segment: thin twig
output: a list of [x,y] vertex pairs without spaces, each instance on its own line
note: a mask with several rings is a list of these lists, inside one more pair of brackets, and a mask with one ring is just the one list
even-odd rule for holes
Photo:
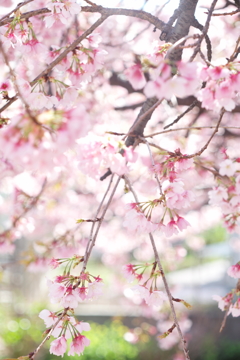
[[3,16],[0,20],[1,23],[4,19],[9,18],[10,15],[18,10],[22,7],[31,2],[35,0],[26,0],[26,1],[19,3],[16,8],[15,8],[7,14]]
[[155,163],[153,157],[153,155],[151,149],[147,140],[143,138],[140,139],[147,145],[145,146],[147,146],[150,157],[154,171],[154,176],[158,184],[159,189],[161,197],[163,195],[162,186],[158,177],[157,173],[155,171]]
[[[234,15],[240,12],[240,10],[238,9],[231,12],[225,13],[220,13],[212,14],[212,16],[221,16]],[[207,14],[208,14],[208,12],[204,12]]]
[[[158,135],[167,134],[165,133],[175,132],[181,130],[194,130],[211,129],[216,128],[215,126],[199,126],[195,127],[183,127],[174,129],[170,129],[165,131],[162,131],[154,133],[147,135],[144,136],[144,138],[152,137]],[[240,127],[232,126],[220,126],[217,128],[227,129],[235,129],[240,130]],[[120,133],[114,133],[114,135],[118,135],[121,136],[125,134]],[[110,133],[112,132],[107,132]]]
[[214,131],[213,132],[206,144],[197,152],[191,155],[187,155],[184,157],[188,158],[192,158],[196,156],[200,156],[207,148],[214,136],[218,131],[219,127],[220,124],[222,119],[225,112],[225,110],[223,107],[220,113],[220,116]]
[[65,308],[63,312],[56,322],[56,323],[53,324],[51,329],[50,331],[35,350],[35,351],[29,354],[29,360],[33,360],[41,348],[47,340],[49,340],[52,333],[59,323],[64,317],[67,314],[68,308]]
[[[119,176],[111,193],[107,203],[103,211],[100,219],[98,223],[97,224],[97,228],[94,235],[89,249],[85,260],[84,258],[84,263],[86,259],[86,262],[87,262],[89,258],[96,241],[97,237],[99,231],[101,226],[104,219],[104,217],[111,203],[113,197],[116,191],[120,181],[122,177],[123,176]],[[85,270],[84,268],[83,266],[83,270]]]
[[[196,126],[194,127],[184,127],[172,129],[167,130],[154,133],[143,136],[145,138],[152,137],[158,135],[167,134],[165,133],[175,132],[181,130],[181,131],[186,130],[194,130],[211,129],[215,129],[215,126]],[[236,126],[220,126],[217,128],[222,129],[233,129],[240,130],[240,127]],[[125,136],[128,134],[124,133],[113,132],[111,131],[107,131],[106,134],[110,134],[118,136]]]
[[173,121],[169,124],[164,127],[164,129],[166,129],[175,124],[186,114],[192,110],[198,103],[198,100],[195,100],[188,108]]
[[98,5],[89,0],[84,0],[84,1],[92,6],[98,6]]
[[163,152],[168,155],[173,156],[174,156],[175,158],[176,154],[159,146],[154,143],[150,142],[148,142],[149,146],[151,146],[155,148],[156,148],[162,152]]
[[229,63],[235,60],[235,59],[239,53],[240,49],[239,48],[240,40],[240,36],[239,36],[236,42],[235,48],[231,56],[228,61],[228,63]]
[[195,49],[189,61],[192,62],[199,51],[201,46],[201,43],[203,39],[207,34],[209,27],[212,14],[214,10],[216,4],[218,0],[213,0],[213,1],[210,8],[208,12],[208,16],[204,27],[203,28],[202,33],[198,41],[198,44]]
[[[98,226],[93,236],[94,227],[92,226],[90,231],[90,235],[87,246],[85,252],[83,264],[81,272],[81,275],[86,269],[86,267],[91,253],[96,241],[97,237],[99,231],[103,221],[106,213],[110,205],[119,183],[122,177],[120,176],[119,176],[112,191],[110,195],[107,203],[98,221]],[[108,187],[100,204],[97,211],[96,216],[98,216],[108,192],[109,192],[112,182],[113,178],[112,174]],[[79,285],[81,280],[79,280],[75,285],[76,288]],[[95,226],[95,222],[93,225]]]
[[86,247],[85,253],[87,254],[88,253],[88,249],[91,242],[93,238],[94,227],[95,227],[96,222],[99,221],[99,214],[104,202],[109,191],[111,187],[114,175],[111,176],[111,177],[107,188],[102,199],[96,212],[95,219],[98,219],[98,220],[94,222],[93,223],[91,227],[89,239],[88,243]]
[[163,281],[165,288],[169,301],[173,317],[178,333],[180,337],[184,354],[186,359],[191,360],[190,359],[186,345],[186,341],[183,336],[177,317],[175,309],[172,298],[171,292],[166,278],[163,269],[160,259],[152,233],[149,233],[149,237],[151,242],[154,253],[155,259],[157,262],[159,270],[162,276]]
[[200,35],[201,34],[194,34],[192,35],[187,35],[183,37],[176,42],[168,49],[167,55],[168,57],[170,53],[171,53],[183,43],[187,40],[191,38],[194,39],[199,39]]
[[232,304],[232,302],[229,302],[226,309],[225,308],[225,312],[223,320],[221,324],[221,326],[219,332],[221,333],[224,328],[225,327],[228,314],[230,307]]
[[[158,254],[154,238],[153,237],[152,233],[149,233],[149,235],[154,254],[155,258],[156,263],[157,262],[159,270],[161,274],[166,292],[168,297],[172,314],[174,320],[174,324],[175,324],[181,340],[184,354],[186,360],[190,360],[190,359],[186,345],[186,342],[183,336],[177,317],[175,309],[172,298],[171,292],[161,263],[159,254]],[[136,202],[139,202],[138,198],[129,180],[125,175],[124,177],[125,179],[129,188],[133,195]]]

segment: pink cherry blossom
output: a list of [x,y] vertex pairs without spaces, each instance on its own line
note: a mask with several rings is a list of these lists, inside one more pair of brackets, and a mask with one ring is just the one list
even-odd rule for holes
[[138,210],[132,209],[126,213],[125,218],[123,224],[123,226],[127,228],[128,231],[137,234],[154,232],[157,228],[158,225],[148,220],[142,212]]
[[221,174],[219,175],[225,176],[223,175],[229,176],[229,177],[234,175],[235,173],[239,168],[239,164],[237,163],[232,162],[232,160],[228,159],[225,160],[219,164],[220,168],[219,173]]
[[165,86],[165,82],[160,78],[155,79],[157,80],[152,81],[148,81],[144,89],[144,94],[148,97],[153,97],[155,96],[160,99],[163,98],[165,94],[164,90]]
[[2,0],[1,5],[1,6],[8,7],[12,6],[12,0]]
[[77,335],[73,340],[70,346],[70,351],[68,353],[69,356],[74,354],[81,355],[83,352],[85,347],[90,345],[90,340],[84,336],[82,335]]
[[47,328],[48,327],[49,327],[53,325],[58,319],[59,318],[55,315],[56,314],[48,310],[45,309],[43,310],[39,313],[39,317],[44,320],[44,322]]
[[227,272],[230,277],[231,275],[231,277],[239,279],[240,277],[240,263],[235,264],[237,265],[232,265],[228,270]]
[[146,303],[150,306],[154,306],[160,308],[162,306],[163,302],[167,300],[167,296],[164,292],[156,290],[154,290],[154,291],[150,293],[148,297],[146,297]]
[[149,294],[149,290],[144,286],[140,285],[136,285],[132,287],[131,290],[138,295],[143,299],[146,301],[147,298],[148,300]]
[[63,356],[67,349],[67,342],[65,336],[61,336],[53,341],[52,342],[50,346],[50,353],[59,356]]
[[224,311],[228,308],[229,304],[230,303],[231,303],[233,298],[233,294],[230,293],[228,294],[224,297],[219,296],[217,295],[213,295],[212,297],[214,301],[215,299],[218,303],[218,307],[223,311]]
[[75,0],[64,0],[64,7],[62,8],[62,12],[63,14],[66,18],[72,15],[78,14],[81,10],[81,6],[75,2],[77,1]]
[[189,222],[182,217],[178,216],[177,218],[176,225],[179,229],[181,231],[185,229],[189,226],[190,226]]
[[64,308],[76,308],[78,305],[78,296],[77,292],[70,287],[67,290],[67,291],[63,297],[61,299],[61,303]]
[[48,282],[49,290],[49,296],[51,300],[51,302],[55,303],[60,302],[64,295],[66,291],[67,290],[65,286],[61,285],[57,284],[59,283],[54,283],[50,281]]
[[124,276],[127,280],[128,282],[132,282],[135,278],[135,272],[134,265],[130,264],[129,264],[122,266],[122,271],[124,275]]
[[78,301],[80,302],[84,301],[87,297],[87,287],[79,287],[75,289],[75,292],[78,297]]
[[166,226],[162,229],[167,237],[169,237],[173,235],[177,235],[179,232],[177,227],[177,223],[173,220],[172,220],[167,224],[166,225]]
[[210,198],[209,203],[209,204],[214,205],[221,204],[222,201],[228,199],[228,196],[227,189],[222,187],[223,186],[218,186],[220,187],[215,188],[212,190],[208,192],[209,198]]
[[81,333],[83,331],[90,331],[91,329],[90,325],[88,324],[90,323],[84,322],[75,322],[75,324],[74,325],[77,330]]
[[183,171],[189,169],[193,166],[193,160],[191,159],[184,158],[180,158],[179,160],[174,163],[174,168],[175,166],[176,171]]
[[49,262],[49,266],[50,266],[54,269],[56,269],[60,264],[58,260],[54,258],[52,258]]
[[129,68],[124,72],[128,80],[131,84],[132,86],[135,90],[142,89],[146,84],[146,80],[144,75],[140,64],[135,64]]
[[91,299],[96,298],[102,295],[104,286],[103,282],[95,281],[91,283],[89,283],[88,287],[88,291],[86,299],[93,300]]
[[58,99],[54,96],[47,96],[40,92],[34,92],[28,95],[28,97],[27,101],[28,101],[30,108],[35,109],[42,109],[44,108],[51,109],[53,106],[58,104]]
[[230,310],[233,317],[237,317],[240,316],[240,298],[238,298],[238,299],[233,305]]

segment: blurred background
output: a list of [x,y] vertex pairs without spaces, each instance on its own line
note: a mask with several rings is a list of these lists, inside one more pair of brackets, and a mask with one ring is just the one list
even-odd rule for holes
[[[239,318],[228,317],[224,330],[219,333],[224,313],[217,308],[217,303],[212,300],[212,294],[224,295],[236,285],[234,279],[230,278],[226,273],[228,266],[236,262],[239,256],[240,241],[236,233],[229,236],[222,226],[218,225],[198,235],[195,239],[195,250],[189,247],[187,255],[183,258],[179,269],[172,271],[167,276],[170,283],[174,284],[172,292],[175,297],[182,298],[193,306],[191,310],[178,307],[181,325],[185,330],[185,337],[188,342],[192,360],[236,360],[240,358],[240,335]],[[122,279],[122,291],[111,288],[115,282],[115,274],[103,267],[97,254],[94,258],[90,265],[90,273],[99,273],[104,277],[105,287],[104,296],[93,302],[79,306],[76,313],[79,321],[85,321],[91,323],[91,331],[85,334],[91,341],[91,345],[85,349],[82,359],[103,359],[107,360],[150,359],[179,360],[183,359],[180,348],[174,335],[170,334],[166,339],[159,340],[159,335],[168,329],[172,324],[166,320],[165,315],[157,316],[155,320],[152,315],[148,317],[146,309],[133,299],[126,281]],[[0,358],[16,358],[27,354],[35,349],[42,339],[42,333],[45,329],[43,322],[38,316],[39,312],[45,308],[49,309],[46,284],[46,278],[52,277],[52,273],[26,272],[25,267],[17,262],[23,249],[26,245],[23,239],[18,241],[17,249],[12,256],[0,256],[2,266],[0,296],[0,319],[1,323],[0,338]],[[57,360],[57,356],[49,354],[49,341],[37,356],[37,360]],[[180,247],[182,242],[175,242],[174,247]],[[54,305],[50,305],[50,310],[54,311]],[[121,284],[117,283],[116,287],[121,288]],[[69,358],[65,355],[64,359]]]

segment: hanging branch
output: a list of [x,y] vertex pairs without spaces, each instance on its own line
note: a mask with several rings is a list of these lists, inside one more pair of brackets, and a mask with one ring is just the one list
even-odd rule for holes
[[[107,188],[96,212],[95,219],[99,219],[97,220],[100,221],[102,217],[99,218],[99,215],[102,207],[107,195],[110,190],[112,183],[114,174],[111,177]],[[96,222],[93,222],[90,232],[89,240],[87,245],[86,248],[85,253],[87,256],[90,243],[91,243],[93,239],[93,235],[94,229]]]
[[[174,323],[176,327],[181,340],[183,350],[185,357],[186,360],[190,360],[189,353],[189,352],[186,345],[186,341],[183,336],[177,317],[173,301],[173,298],[166,278],[165,275],[161,262],[152,233],[149,233],[149,236],[151,244],[153,249],[155,260],[157,262],[159,270],[161,274],[166,292],[167,294],[170,306],[172,315],[174,320]],[[127,176],[125,175],[124,174],[124,178],[128,186],[134,197],[136,203],[140,203],[137,196]]]

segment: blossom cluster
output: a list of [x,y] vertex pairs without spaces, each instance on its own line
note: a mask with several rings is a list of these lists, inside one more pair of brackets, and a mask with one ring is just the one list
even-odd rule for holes
[[225,225],[230,232],[234,231],[237,228],[240,214],[239,212],[240,196],[240,173],[239,175],[240,167],[239,160],[237,159],[234,161],[228,158],[227,158],[219,164],[220,168],[218,173],[223,177],[228,177],[228,181],[224,181],[224,179],[219,180],[220,184],[213,189],[214,190],[209,191],[209,204],[221,207],[221,212],[222,210]]
[[51,10],[51,14],[47,15],[44,20],[47,27],[50,28],[55,22],[59,22],[59,21],[63,24],[67,25],[69,22],[69,18],[73,15],[77,14],[81,11],[81,7],[77,2],[76,0],[53,0],[55,1],[48,2],[46,5],[47,8]]
[[71,275],[71,269],[74,268],[83,261],[83,257],[76,255],[71,258],[61,259],[51,259],[50,264],[54,269],[62,265],[66,266],[62,275],[57,276],[53,281],[48,281],[49,292],[49,296],[52,303],[59,303],[65,308],[69,308],[73,309],[77,307],[79,303],[85,300],[91,300],[96,297],[100,296],[102,293],[102,288],[104,285],[101,278],[99,276],[95,277],[87,272],[83,272],[80,276]]
[[[176,153],[176,157],[169,156],[160,163],[156,162],[152,170],[159,177],[162,184],[162,193],[160,198],[145,202],[128,204],[128,211],[125,216],[125,219],[123,224],[130,232],[139,234],[142,233],[149,233],[158,230],[165,234],[168,237],[178,233],[186,228],[190,225],[186,219],[178,214],[180,210],[189,207],[194,198],[193,192],[184,188],[184,183],[180,176],[181,172],[192,167],[192,160],[184,157],[177,148]],[[157,207],[162,207],[162,216],[158,222],[152,220],[152,211]]]
[[[133,292],[141,297],[145,301],[147,305],[156,307],[160,308],[167,299],[167,295],[162,291],[158,290],[157,285],[157,279],[160,275],[159,271],[156,271],[156,263],[151,264],[138,265],[128,264],[122,267],[122,272],[127,279],[130,283],[135,279],[140,283],[143,279],[143,275],[148,267],[152,267],[151,273],[150,275],[143,284],[137,284],[131,288]],[[149,287],[148,282],[152,282]],[[142,271],[138,274],[139,269]]]
[[94,178],[98,178],[101,176],[110,168],[112,172],[120,176],[129,171],[127,164],[127,162],[135,162],[137,156],[134,152],[132,148],[126,147],[123,142],[114,140],[113,138],[103,137],[98,136],[90,134],[86,137],[82,138],[77,141],[78,145],[78,153],[79,167],[82,172]]
[[[67,349],[67,339],[73,338],[72,339],[68,355],[75,355],[73,354],[81,355],[83,352],[85,347],[90,345],[90,341],[88,338],[81,334],[84,331],[89,331],[91,326],[87,323],[77,321],[73,316],[65,315],[62,317],[60,312],[56,313],[45,309],[40,312],[39,317],[44,320],[44,322],[47,328],[47,334],[51,331],[51,335],[57,339],[53,340],[50,346],[50,353],[59,356],[63,356]],[[56,325],[53,329],[53,327],[56,323]]]
[[[226,295],[222,297],[218,295],[214,295],[212,298],[218,302],[218,307],[223,311],[227,311],[228,316],[230,313],[233,317],[237,317],[240,316],[240,261],[236,264],[231,266],[228,270],[228,275],[236,279],[238,279],[238,282],[236,288],[234,289]],[[236,296],[236,300],[233,304],[234,298]]]
[[49,264],[52,268],[57,269],[60,265],[64,265],[63,275],[59,275],[52,281],[48,280],[49,293],[50,301],[53,303],[60,303],[64,310],[53,312],[45,309],[40,312],[39,317],[43,319],[47,328],[47,333],[49,333],[56,338],[51,344],[50,349],[50,353],[57,355],[63,356],[67,349],[67,339],[72,338],[70,349],[67,355],[74,355],[75,353],[79,355],[83,353],[85,346],[90,345],[90,340],[80,333],[83,331],[89,331],[91,326],[87,323],[77,321],[74,316],[67,315],[69,311],[72,315],[76,307],[85,300],[90,300],[101,295],[103,284],[102,280],[99,276],[95,277],[86,272],[82,272],[80,276],[72,276],[70,271],[83,261],[83,257],[75,255],[71,258],[66,258],[58,259],[52,258]]
[[[201,101],[203,107],[210,110],[219,111],[222,107],[229,112],[235,108],[237,101],[237,96],[240,86],[240,75],[238,62],[227,63],[226,65],[218,66],[205,66],[199,62],[187,62],[180,61],[176,64],[175,75],[173,75],[173,69],[164,58],[163,54],[170,45],[168,46],[155,46],[154,50],[155,54],[151,54],[140,62],[128,68],[124,73],[131,84],[136,90],[144,88],[144,92],[147,97],[152,97],[156,96],[157,98],[170,100],[173,96],[181,98],[194,95]],[[144,72],[148,72],[151,78],[147,83]],[[206,86],[202,86],[203,82],[206,82]]]

